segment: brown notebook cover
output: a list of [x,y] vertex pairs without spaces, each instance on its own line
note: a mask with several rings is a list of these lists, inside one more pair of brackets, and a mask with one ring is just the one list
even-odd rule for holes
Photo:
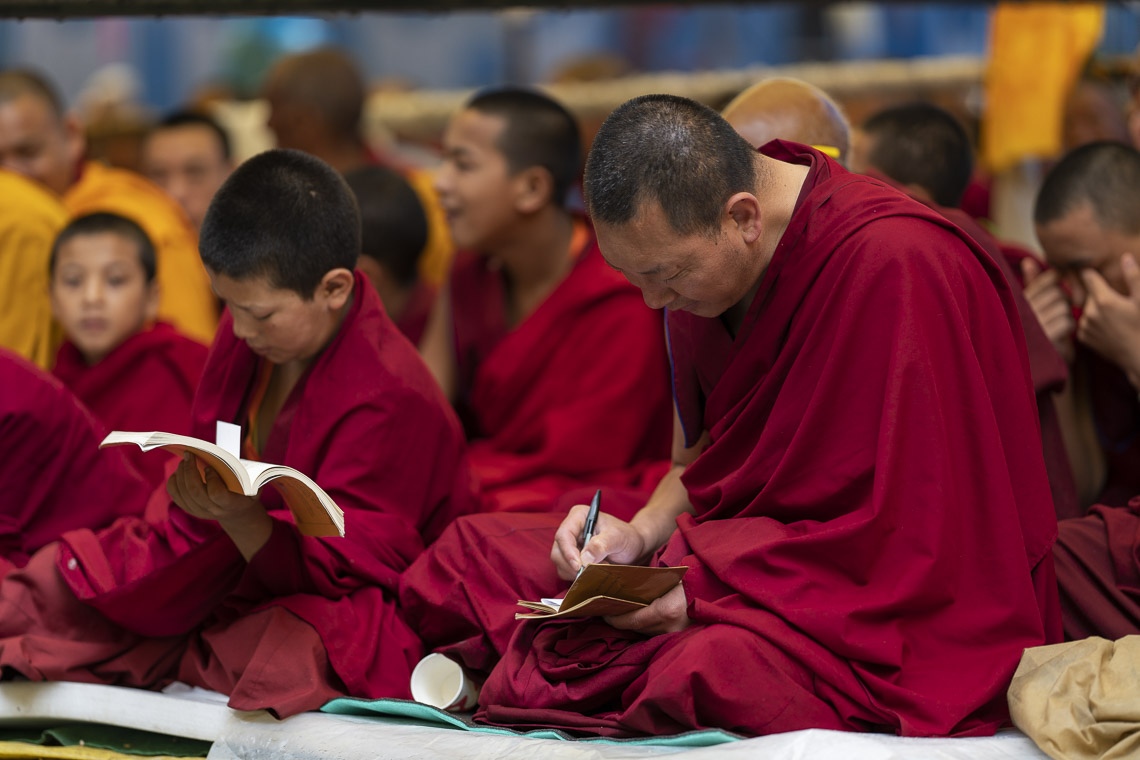
[[532,611],[516,613],[516,619],[548,619],[566,617],[608,616],[626,613],[646,606],[672,589],[680,582],[688,567],[651,567],[605,564],[591,564],[586,566],[557,606],[549,602],[557,600],[529,601],[519,600],[518,604]]

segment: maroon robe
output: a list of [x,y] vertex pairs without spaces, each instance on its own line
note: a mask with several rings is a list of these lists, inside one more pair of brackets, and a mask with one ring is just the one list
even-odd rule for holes
[[[692,624],[681,632],[648,637],[616,630],[601,620],[507,624],[514,600],[559,592],[544,564],[556,520],[509,523],[509,515],[483,515],[462,519],[404,574],[400,601],[429,646],[443,647],[474,671],[502,655],[483,687],[479,720],[513,727],[551,726],[606,736],[671,733],[712,727],[759,735],[814,727],[920,735],[989,734],[1008,721],[1005,692],[1024,648],[1058,640],[1060,632],[1051,548],[1056,528],[1038,435],[1027,356],[1012,291],[992,259],[941,216],[868,178],[850,174],[815,150],[779,141],[763,148],[767,155],[811,167],[797,206],[735,340],[720,321],[671,312],[668,319],[677,408],[690,442],[707,429],[712,441],[682,477],[697,516],[685,515],[654,561],[691,567],[683,582]],[[494,620],[483,631],[459,620],[469,599],[471,621]],[[464,576],[462,601],[454,594],[456,575]]]
[[106,431],[64,386],[40,369],[11,352],[0,350],[0,440],[3,450],[0,454],[0,490],[4,506],[0,513],[0,578],[16,567],[23,567],[34,552],[71,529],[103,527],[122,515],[141,514],[150,489],[129,464],[124,451],[118,448],[99,450],[98,445]]
[[[236,709],[271,709],[281,716],[316,708],[333,696],[407,697],[410,672],[421,655],[420,643],[395,606],[398,575],[451,519],[473,507],[460,426],[416,353],[383,312],[378,297],[358,273],[353,302],[336,336],[305,372],[277,416],[263,452],[264,460],[291,465],[316,479],[345,512],[346,537],[320,538],[301,536],[272,487],[260,495],[275,523],[269,542],[247,563],[216,522],[200,520],[169,504],[165,520],[124,519],[103,532],[77,531],[35,556],[27,569],[0,586],[0,664],[33,679],[76,680],[157,688],[175,679],[225,692]],[[244,422],[259,360],[234,334],[228,313],[211,350],[193,410],[194,435],[213,438],[215,420]],[[167,500],[161,488],[153,499]]]
[[592,234],[568,275],[534,312],[512,330],[506,322],[503,275],[483,257],[465,254],[456,261],[451,280],[452,314],[459,383],[458,406],[468,428],[472,466],[478,481],[483,511],[550,511],[566,490],[607,486],[638,489],[642,498],[629,500],[638,509],[654,484],[645,482],[646,471],[660,472],[660,463],[669,458],[670,432],[667,361],[660,315],[646,308],[639,292],[603,261]]
[[[1028,257],[1038,261],[1031,253],[1011,244],[1001,242],[962,209],[926,204],[956,225],[983,248],[1002,272],[1011,287],[1025,339],[1036,398],[1041,444],[1057,519],[1081,516],[1082,511],[1053,396],[1062,390],[1068,379],[1067,364],[1045,333],[1025,296],[1021,261]],[[878,172],[870,171],[869,175],[905,192],[904,187]]]
[[[110,430],[141,431],[158,431],[189,435],[191,405],[207,355],[207,347],[182,335],[167,323],[159,323],[130,337],[94,366],[89,366],[76,346],[68,340],[60,347],[52,371],[91,411]],[[133,466],[153,485],[164,483],[168,458],[160,454],[131,447],[125,450]]]

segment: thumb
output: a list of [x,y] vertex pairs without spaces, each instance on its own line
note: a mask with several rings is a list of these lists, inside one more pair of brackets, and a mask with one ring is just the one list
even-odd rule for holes
[[1126,295],[1132,300],[1140,300],[1140,267],[1132,253],[1124,253],[1121,258],[1120,266],[1127,289]]
[[1110,287],[1099,272],[1091,268],[1085,268],[1079,271],[1079,275],[1089,297],[1093,300],[1103,300],[1107,293],[1111,291]]
[[1027,285],[1039,275],[1041,274],[1042,269],[1038,261],[1028,255],[1020,261],[1020,266],[1024,284]]

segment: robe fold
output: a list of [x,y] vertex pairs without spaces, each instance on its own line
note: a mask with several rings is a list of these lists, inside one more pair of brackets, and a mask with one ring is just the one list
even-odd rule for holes
[[1098,441],[1104,454],[1107,468],[1104,487],[1096,500],[1099,504],[1121,508],[1140,492],[1140,398],[1124,372],[1115,364],[1086,347],[1078,346],[1076,363],[1083,366],[1088,374],[1088,385],[1094,424]]
[[[989,256],[941,216],[873,180],[849,173],[814,149],[777,141],[761,149],[771,157],[811,167],[798,203],[736,338],[718,320],[668,313],[676,406],[690,443],[706,429],[712,441],[682,476],[696,515],[684,515],[653,562],[690,567],[683,581],[691,624],[681,632],[650,636],[615,629],[599,619],[518,623],[496,664],[484,684],[476,719],[498,725],[555,727],[606,736],[672,733],[709,727],[760,735],[813,727],[922,736],[990,734],[1008,721],[1005,693],[1024,648],[1059,640],[1060,625],[1051,547],[1057,529],[1038,434],[1027,354],[1012,290]],[[467,546],[490,557],[495,539],[463,536],[485,515],[461,521],[406,572],[401,591],[408,616],[432,648],[456,643],[434,639],[436,630],[457,632],[465,665],[484,647],[502,646],[503,635],[458,624],[455,606],[468,599],[486,616],[518,599],[496,590],[510,575],[499,572],[484,596],[479,560],[455,557]],[[453,567],[467,575],[443,620],[415,601],[439,594]],[[539,566],[505,535],[499,552],[525,569]],[[550,533],[526,543],[549,552]]]
[[129,464],[124,452],[118,449],[98,450],[105,430],[62,384],[24,359],[0,349],[0,447],[0,490],[4,494],[0,511],[0,578],[16,567],[24,566],[32,554],[71,529],[104,527],[123,515],[142,514],[149,488]]
[[659,472],[661,461],[669,459],[670,429],[667,365],[661,315],[646,308],[639,292],[604,262],[591,233],[569,274],[534,312],[513,330],[508,327],[504,307],[506,301],[502,273],[491,268],[486,257],[464,254],[458,258],[450,281],[459,395],[457,404],[468,430],[472,466],[478,481],[483,511],[551,511],[565,491],[577,488],[633,488],[646,497],[655,483],[645,483],[646,471]]
[[58,232],[67,221],[67,212],[55,197],[40,185],[17,174],[0,169],[0,348],[5,348],[27,359],[43,369],[49,369],[60,338],[58,329],[53,320],[49,294],[49,265],[51,248]]
[[[157,688],[175,679],[228,693],[235,709],[269,709],[281,716],[316,708],[334,696],[407,697],[410,673],[421,654],[421,644],[395,607],[398,575],[451,519],[473,507],[461,428],[417,354],[383,312],[378,297],[357,272],[353,302],[336,336],[306,370],[276,417],[262,458],[293,466],[316,480],[345,512],[346,537],[318,538],[300,535],[275,490],[267,487],[259,496],[276,522],[267,544],[247,563],[217,523],[188,516],[156,489],[147,511],[152,520],[124,519],[102,532],[78,531],[65,535],[54,555],[0,588],[0,665],[35,679],[66,679]],[[226,314],[208,359],[193,407],[194,435],[212,440],[215,420],[244,422],[260,360],[232,332],[231,318]]]
[[63,195],[63,203],[72,218],[95,212],[111,212],[132,219],[145,231],[155,247],[157,258],[157,281],[161,289],[158,318],[172,324],[185,335],[207,345],[213,339],[218,320],[218,304],[198,253],[196,233],[181,207],[158,187],[142,176],[126,170],[110,167],[94,162],[85,162],[77,182]]
[[[166,323],[158,323],[127,339],[94,366],[89,366],[76,346],[68,340],[60,347],[52,372],[76,395],[108,430],[143,431],[159,431],[187,435],[191,433],[190,415],[191,405],[207,355],[207,347],[183,336]],[[124,449],[133,466],[154,486],[165,483],[168,458],[157,452],[147,452],[131,447]]]

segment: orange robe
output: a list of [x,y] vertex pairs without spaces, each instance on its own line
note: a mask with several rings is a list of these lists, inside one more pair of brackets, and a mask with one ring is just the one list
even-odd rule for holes
[[7,348],[44,369],[50,368],[60,334],[53,322],[48,292],[50,251],[54,238],[66,221],[67,213],[57,199],[39,185],[17,174],[0,170],[0,347]]
[[419,268],[422,279],[434,287],[440,286],[445,278],[454,253],[454,249],[446,219],[433,186],[433,172],[422,169],[411,169],[404,172],[405,178],[416,193],[423,207],[428,223],[428,239],[420,261]]
[[144,229],[155,245],[158,258],[157,279],[161,289],[159,319],[171,323],[182,333],[206,345],[212,341],[218,320],[218,306],[197,250],[197,236],[181,208],[159,188],[140,175],[94,162],[86,162],[79,178],[64,195],[63,204],[72,217],[99,211],[113,212],[132,219]]

